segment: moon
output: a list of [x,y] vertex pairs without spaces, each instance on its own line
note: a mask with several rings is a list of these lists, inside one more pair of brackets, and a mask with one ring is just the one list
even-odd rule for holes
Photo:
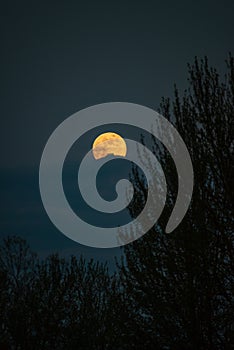
[[125,157],[127,152],[127,148],[125,140],[118,134],[111,132],[107,132],[98,136],[95,140],[92,147],[93,155],[96,160],[103,158],[111,154],[115,156],[120,156]]

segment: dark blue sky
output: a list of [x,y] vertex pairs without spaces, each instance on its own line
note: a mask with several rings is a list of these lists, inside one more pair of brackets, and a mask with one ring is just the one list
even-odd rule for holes
[[1,171],[0,176],[1,196],[0,235],[17,234],[27,238],[33,249],[43,255],[59,250],[65,255],[72,253],[112,261],[114,255],[119,254],[119,249],[96,249],[80,246],[59,233],[49,220],[41,203],[38,186],[38,168],[43,147],[53,130],[66,118],[80,109],[99,103],[115,101],[126,101],[145,105],[157,109],[162,96],[172,96],[174,82],[181,89],[186,88],[187,70],[187,63],[192,62],[195,55],[199,57],[208,56],[210,63],[214,65],[223,73],[225,68],[224,61],[229,51],[233,51],[234,41],[234,30],[233,21],[234,5],[233,1],[188,1],[118,2],[68,2],[49,4],[38,2],[20,2],[12,1],[1,7],[1,91]]

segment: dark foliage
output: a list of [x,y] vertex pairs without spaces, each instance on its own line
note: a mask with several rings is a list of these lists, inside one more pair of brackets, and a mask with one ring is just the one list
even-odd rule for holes
[[[175,89],[175,101],[171,104],[169,100],[164,99],[161,106],[161,111],[176,127],[185,141],[190,153],[194,167],[195,185],[191,207],[185,218],[176,231],[169,235],[164,234],[165,223],[172,208],[175,194],[177,190],[177,182],[175,169],[170,162],[170,156],[155,143],[155,151],[169,179],[168,204],[161,222],[141,239],[125,247],[125,263],[122,264],[120,277],[123,285],[123,298],[129,309],[130,317],[135,322],[131,329],[137,329],[134,335],[136,347],[142,348],[144,343],[146,348],[173,349],[230,349],[232,344],[231,335],[233,328],[233,316],[234,312],[232,296],[233,280],[233,194],[232,190],[233,166],[234,84],[234,61],[230,55],[228,62],[228,72],[224,82],[220,82],[219,76],[216,70],[209,67],[207,59],[199,61],[195,59],[195,64],[189,67],[189,89],[181,99]],[[135,186],[138,191],[137,195],[143,201],[147,192],[139,178],[134,176]],[[133,215],[138,208],[132,206],[131,211]],[[136,175],[138,169],[134,169]]]
[[0,256],[1,290],[0,308],[1,312],[0,335],[0,349],[111,349],[114,341],[114,325],[111,315],[113,311],[112,306],[116,288],[115,277],[110,277],[106,266],[90,261],[86,263],[82,257],[78,260],[73,255],[68,262],[56,255],[52,255],[44,261],[39,261],[36,256],[31,253],[25,241],[16,237],[9,237],[3,243]]

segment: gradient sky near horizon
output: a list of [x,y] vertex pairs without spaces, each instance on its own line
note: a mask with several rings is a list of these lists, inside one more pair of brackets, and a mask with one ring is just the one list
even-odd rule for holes
[[[1,6],[1,121],[0,150],[1,154],[0,175],[0,206],[0,237],[12,234],[20,235],[28,240],[32,248],[43,256],[58,251],[65,255],[82,253],[85,257],[112,261],[114,256],[119,254],[119,249],[96,249],[82,246],[69,240],[54,227],[45,213],[40,199],[38,183],[38,168],[42,151],[51,133],[64,119],[81,109],[95,104],[116,101],[133,102],[157,109],[162,96],[172,97],[174,82],[182,91],[187,85],[187,63],[192,62],[195,56],[201,58],[207,55],[211,64],[217,67],[222,75],[225,71],[225,61],[229,51],[233,52],[234,40],[234,28],[233,23],[234,5],[233,1],[216,2],[212,1],[188,1],[122,2],[59,2],[52,4],[40,2],[10,2]],[[81,150],[88,146],[84,143]],[[128,171],[127,165],[122,171]]]

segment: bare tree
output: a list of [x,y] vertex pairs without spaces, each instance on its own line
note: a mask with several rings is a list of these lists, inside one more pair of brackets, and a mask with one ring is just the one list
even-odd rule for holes
[[[174,124],[186,143],[192,159],[195,175],[195,186],[192,203],[189,211],[180,226],[170,236],[164,233],[165,224],[170,214],[177,191],[176,169],[166,150],[156,142],[154,150],[164,169],[169,187],[166,207],[159,223],[141,239],[124,247],[125,259],[121,266],[121,278],[124,292],[123,296],[124,302],[131,312],[132,333],[135,337],[135,348],[141,348],[144,342],[146,348],[173,349],[224,349],[231,347],[231,335],[234,310],[231,289],[233,282],[233,194],[232,189],[233,165],[234,83],[234,58],[230,55],[227,64],[227,73],[222,82],[215,68],[209,67],[207,58],[201,61],[195,59],[194,64],[189,66],[189,88],[181,99],[177,89],[175,89],[175,98],[172,103],[167,99],[163,99],[160,112]],[[139,205],[130,207],[132,216],[139,212],[141,203],[144,203],[147,192],[145,184],[138,174],[138,170],[134,167],[133,180]]]

